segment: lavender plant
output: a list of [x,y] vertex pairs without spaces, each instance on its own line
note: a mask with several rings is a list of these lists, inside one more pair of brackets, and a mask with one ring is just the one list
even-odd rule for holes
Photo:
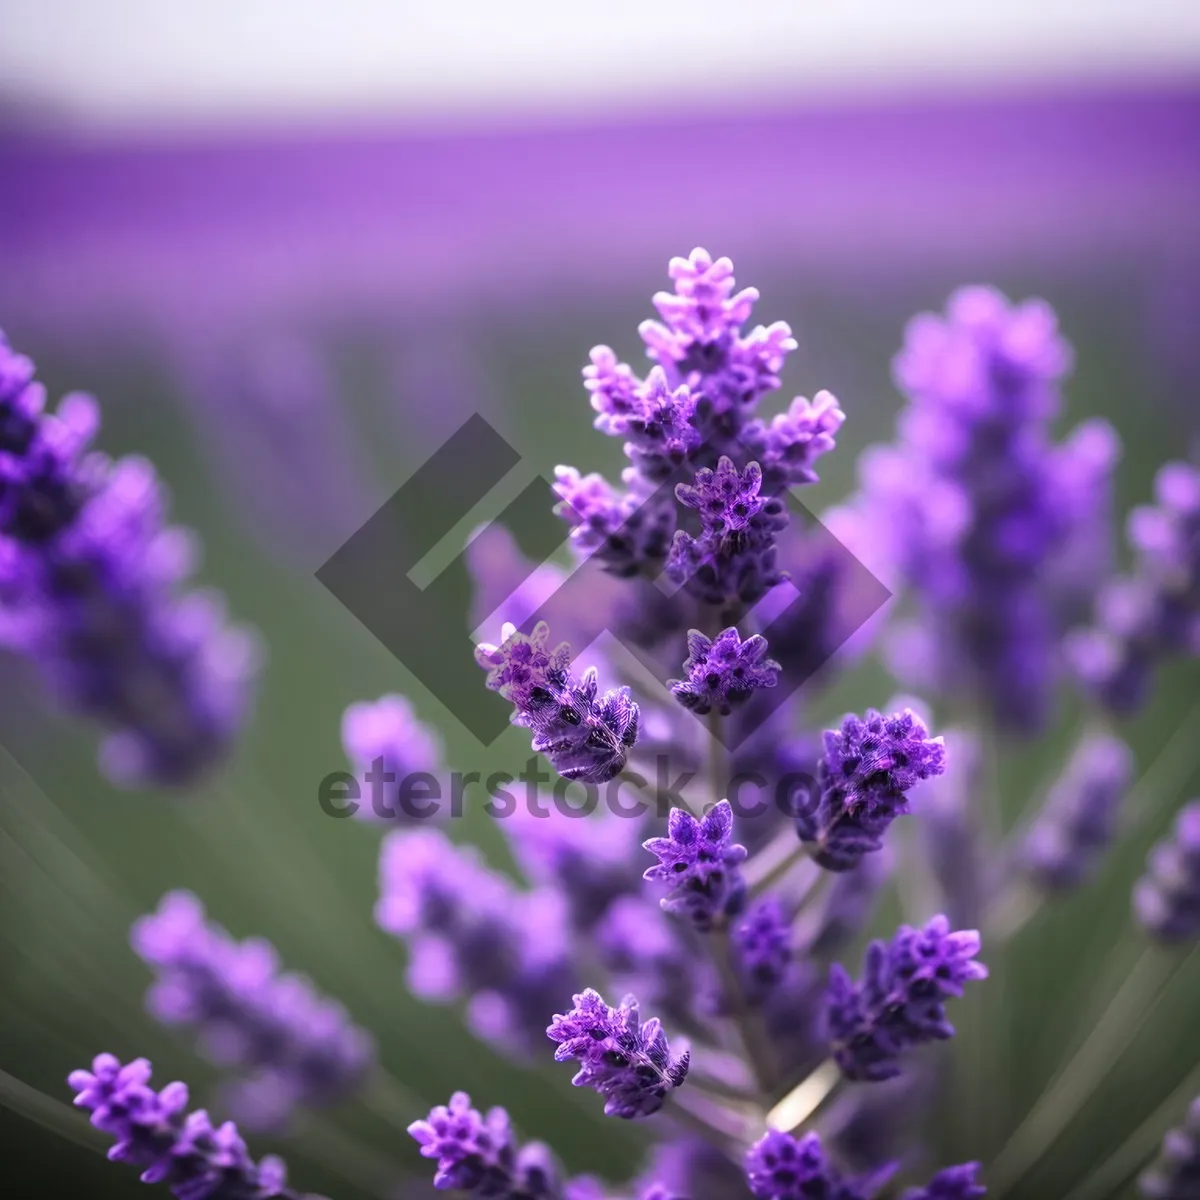
[[[527,888],[406,808],[381,845],[376,923],[407,946],[409,988],[428,1002],[461,1004],[474,1035],[528,1065],[571,1062],[576,1086],[598,1092],[606,1117],[646,1123],[656,1143],[643,1174],[624,1184],[570,1176],[547,1145],[519,1139],[505,1108],[479,1112],[463,1090],[407,1127],[442,1191],[513,1200],[867,1200],[910,1181],[903,1200],[975,1200],[984,1194],[979,1161],[938,1167],[911,1130],[944,1088],[954,1005],[1023,924],[1014,894],[1065,895],[1102,871],[1134,773],[1130,751],[1112,728],[1091,729],[1046,795],[1009,829],[979,818],[995,785],[986,767],[1001,731],[1029,737],[1049,723],[1067,663],[1109,714],[1144,696],[1153,667],[1195,641],[1195,494],[1188,468],[1160,477],[1158,509],[1136,521],[1138,619],[1118,620],[1105,600],[1096,630],[1068,633],[1086,614],[1081,598],[1107,571],[1107,496],[1118,444],[1110,428],[1094,421],[1057,444],[1050,428],[1071,356],[1048,306],[977,288],[955,293],[946,315],[913,322],[895,374],[910,401],[895,446],[863,458],[861,494],[831,522],[896,581],[908,612],[891,639],[896,671],[977,718],[943,734],[919,700],[846,715],[835,729],[814,729],[812,666],[853,632],[848,578],[825,541],[795,523],[787,493],[815,480],[846,416],[828,391],[768,419],[757,412],[797,343],[785,323],[747,328],[758,292],[736,289],[730,262],[698,250],[669,264],[675,290],[654,297],[660,318],[640,327],[652,366],[644,377],[601,345],[583,373],[599,432],[621,439],[628,463],[619,485],[564,465],[554,488],[575,556],[614,585],[597,591],[605,627],[665,668],[658,690],[605,661],[583,668],[535,610],[562,574],[513,572],[514,545],[492,536],[472,552],[481,617],[506,617],[475,653],[484,680],[562,779],[587,791],[624,784],[642,803],[586,816],[518,814],[502,826]],[[135,929],[135,947],[160,973],[150,1005],[161,1018],[193,1024],[229,1060],[286,1079],[290,1103],[312,1103],[352,1089],[370,1058],[362,1033],[308,992],[299,1008],[277,1005],[274,956],[228,942],[193,899],[176,896]],[[252,1164],[234,1130],[182,1115],[187,1091],[148,1088],[149,1066],[103,1057],[71,1078],[97,1125],[119,1139],[113,1156],[140,1164],[184,1200],[291,1196],[275,1163]],[[1152,854],[1132,899],[1140,930],[1162,945],[1200,937],[1200,826],[1196,801]],[[355,767],[393,775],[432,768],[441,750],[401,697],[348,709],[342,738]],[[867,946],[857,977],[842,964],[872,924],[875,902],[912,846],[898,845],[895,824],[914,812],[938,903]],[[1193,1117],[1142,1179],[1143,1195],[1178,1200],[1195,1193]],[[1064,1106],[1048,1121],[1018,1130],[988,1163],[1007,1195],[1050,1146]],[[659,755],[700,778],[686,794],[650,780]],[[1066,1085],[1086,1089],[1093,1059],[1071,1059]]]

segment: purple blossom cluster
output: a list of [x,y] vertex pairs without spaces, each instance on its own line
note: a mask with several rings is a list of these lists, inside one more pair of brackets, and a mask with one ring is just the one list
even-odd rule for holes
[[[479,1112],[461,1090],[408,1127],[440,1191],[503,1200],[868,1200],[976,1200],[985,1194],[976,1161],[929,1172],[914,1129],[942,1097],[947,1074],[931,1044],[951,1039],[950,1003],[987,975],[977,925],[1001,938],[1009,872],[1039,884],[1044,896],[1082,886],[1098,869],[1135,771],[1131,752],[1116,732],[1089,733],[1008,845],[979,816],[992,786],[985,762],[996,727],[1036,732],[1051,712],[1062,638],[1107,566],[1108,489],[1117,446],[1108,427],[1092,422],[1059,443],[1050,434],[1070,356],[1050,307],[974,287],[955,293],[945,315],[913,322],[894,370],[908,401],[895,446],[863,461],[863,494],[832,523],[881,556],[908,590],[914,619],[892,631],[895,666],[912,669],[939,703],[971,702],[980,719],[942,735],[917,699],[846,716],[836,729],[814,727],[815,672],[863,621],[837,539],[789,527],[785,490],[815,481],[815,462],[832,449],[845,414],[825,391],[772,416],[758,413],[796,344],[786,324],[747,328],[758,292],[736,289],[731,262],[700,250],[669,264],[674,290],[653,298],[660,318],[640,327],[651,363],[644,377],[602,346],[583,372],[599,431],[621,439],[628,462],[621,485],[562,466],[554,489],[576,553],[604,568],[604,585],[554,625],[582,646],[606,628],[663,684],[655,696],[627,663],[606,664],[620,684],[602,693],[596,668],[580,673],[537,610],[567,579],[558,566],[527,564],[512,539],[489,530],[471,544],[478,627],[500,632],[475,650],[486,688],[500,695],[564,785],[626,784],[648,803],[629,815],[528,808],[504,821],[506,872],[438,828],[397,828],[381,839],[375,923],[406,945],[408,988],[427,1002],[460,1003],[475,1036],[530,1065],[568,1061],[611,1118],[644,1122],[656,1142],[645,1172],[626,1184],[569,1176],[547,1145],[519,1137],[505,1108]],[[147,1004],[163,1022],[195,1028],[203,1052],[238,1076],[223,1096],[245,1124],[276,1124],[295,1106],[351,1098],[374,1063],[370,1039],[259,941],[234,942],[188,893],[172,893],[133,929],[134,949],[157,973]],[[45,417],[28,367],[3,347],[0,362],[0,578],[6,603],[31,568],[8,569],[68,537],[121,471],[83,454],[95,420],[76,400]],[[117,1139],[113,1152],[185,1200],[293,1198],[276,1160],[251,1161],[235,1129],[186,1112],[186,1088],[150,1089],[148,1064],[101,1057],[71,1080],[94,1123]],[[1158,507],[1136,518],[1138,620],[1099,620],[1065,645],[1103,707],[1121,712],[1165,657],[1194,650],[1196,474],[1173,467],[1160,478]],[[1183,808],[1134,891],[1134,911],[1148,936],[1167,943],[1200,938],[1200,800]],[[402,696],[390,695],[346,710],[341,739],[355,770],[384,782],[437,768],[443,747]],[[1190,1196],[1197,1157],[1194,1112],[1141,1182],[1147,1197]],[[857,980],[835,959],[875,934],[874,907],[894,872],[908,923],[869,942]],[[909,809],[919,814],[929,872],[922,875],[890,828]],[[785,797],[789,804],[747,804],[751,795]],[[926,904],[930,881],[945,903]]]
[[1059,641],[1075,601],[1098,586],[1105,570],[1110,476],[1119,452],[1115,433],[1103,422],[1087,422],[1062,443],[1052,442],[1049,429],[1060,408],[1059,385],[1073,361],[1052,309],[1041,300],[1012,304],[993,288],[967,287],[953,293],[944,316],[926,313],[912,320],[894,367],[895,380],[908,399],[894,445],[869,451],[861,461],[862,503],[867,513],[866,532],[876,556],[917,601],[918,613],[893,639],[893,665],[911,686],[953,695],[984,707],[1000,725],[1029,732],[1040,730],[1050,716]]
[[884,833],[896,817],[908,811],[907,793],[919,782],[941,774],[945,768],[944,744],[940,737],[930,738],[925,726],[910,708],[886,717],[873,709],[863,718],[848,714],[839,730],[824,733],[824,752],[819,763],[818,794],[797,817],[797,829],[801,840],[812,845],[815,861],[832,870],[846,870],[856,865],[864,854],[880,850]]
[[1087,689],[1107,708],[1118,713],[1131,713],[1147,699],[1155,667],[1175,656],[1196,657],[1200,652],[1200,467],[1176,461],[1161,467],[1155,482],[1156,504],[1135,509],[1130,515],[1126,534],[1137,559],[1134,574],[1107,581],[1096,602],[1094,626],[1075,633],[1066,644],[1073,666]]
[[90,1123],[115,1139],[107,1157],[142,1169],[141,1182],[166,1184],[177,1200],[303,1200],[299,1193],[286,1186],[286,1164],[275,1156],[254,1162],[232,1121],[215,1127],[205,1110],[187,1111],[189,1096],[187,1086],[175,1081],[156,1091],[150,1084],[151,1064],[143,1058],[124,1064],[110,1054],[96,1056],[90,1070],[74,1070],[67,1081],[76,1094],[74,1104],[90,1112]]
[[104,773],[124,787],[179,786],[195,783],[225,756],[247,717],[259,657],[257,641],[247,630],[228,624],[223,599],[216,593],[182,590],[198,561],[199,543],[189,532],[166,524],[167,496],[150,462],[133,456],[114,462],[89,448],[99,428],[99,411],[92,397],[71,393],[51,414],[30,360],[13,351],[0,332],[0,642],[34,659],[62,706],[110,729],[101,749]]
[[134,951],[157,975],[146,997],[147,1010],[164,1025],[192,1028],[206,1057],[235,1073],[235,1080],[225,1089],[225,1098],[243,1123],[262,1129],[284,1125],[296,1106],[326,1106],[352,1095],[364,1082],[375,1061],[374,1039],[352,1023],[343,1006],[318,994],[306,977],[280,971],[276,950],[262,939],[234,940],[223,928],[208,920],[203,906],[193,894],[176,890],[163,897],[157,911],[136,921],[130,933]]
[[564,642],[550,650],[548,626],[542,621],[527,637],[508,624],[503,628],[501,645],[481,644],[476,651],[476,660],[487,672],[487,686],[514,705],[511,723],[531,729],[533,751],[544,754],[563,778],[593,783],[608,782],[620,773],[638,736],[639,708],[625,687],[599,694],[598,674],[593,667],[577,679],[570,671],[570,647]]
[[922,930],[902,926],[890,942],[873,941],[865,956],[862,979],[856,983],[838,963],[833,966],[826,1000],[825,1025],[834,1057],[847,1079],[881,1081],[899,1074],[899,1055],[915,1045],[951,1037],[954,1031],[944,1012],[946,998],[961,996],[966,982],[987,978],[987,969],[975,959],[981,946],[977,931],[952,931],[945,916],[934,917]]

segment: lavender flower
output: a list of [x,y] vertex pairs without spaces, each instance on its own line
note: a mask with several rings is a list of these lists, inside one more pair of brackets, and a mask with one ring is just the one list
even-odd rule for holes
[[986,1195],[986,1188],[976,1182],[981,1165],[973,1162],[943,1169],[936,1174],[925,1187],[907,1189],[901,1200],[977,1200]]
[[846,418],[837,400],[829,391],[820,391],[811,401],[801,396],[794,399],[786,413],[777,415],[768,423],[754,421],[744,429],[742,439],[752,457],[761,464],[764,480],[764,490],[773,495],[786,487],[815,483],[818,479],[814,466],[817,459],[835,447],[835,436]]
[[1102,592],[1096,606],[1096,626],[1073,634],[1066,645],[1072,662],[1083,683],[1102,704],[1118,713],[1129,713],[1145,701],[1155,665],[1178,653],[1200,655],[1200,468],[1184,462],[1166,464],[1156,476],[1156,505],[1137,508],[1130,516],[1127,535],[1135,550],[1137,566],[1135,575],[1111,581]]
[[697,929],[708,930],[721,918],[736,915],[744,904],[745,888],[738,866],[746,857],[745,846],[730,843],[733,826],[732,808],[726,799],[711,808],[699,821],[684,809],[672,808],[668,818],[668,836],[648,839],[643,846],[658,858],[659,863],[645,871],[643,877],[648,881],[668,884],[671,890],[661,902],[665,911],[683,913]]
[[910,708],[885,716],[871,709],[863,719],[849,713],[838,731],[827,731],[824,736],[825,751],[819,766],[819,797],[797,816],[797,831],[802,841],[816,845],[812,856],[820,865],[837,872],[854,866],[864,854],[881,849],[882,836],[895,817],[908,811],[907,793],[920,781],[939,775],[946,769],[942,737],[929,738],[927,728]]
[[165,894],[156,913],[140,918],[131,929],[132,948],[158,975],[146,998],[148,1010],[163,1024],[195,1028],[205,1054],[219,1065],[235,1068],[241,1077],[229,1092],[242,1121],[260,1129],[281,1126],[295,1105],[328,1105],[344,1098],[360,1087],[374,1062],[374,1042],[366,1032],[352,1024],[343,1006],[320,996],[305,977],[280,971],[275,951],[265,940],[234,941],[222,927],[207,921],[202,903],[189,892],[178,891]]
[[[1058,447],[1049,440],[1049,427],[1059,407],[1058,384],[1072,360],[1050,307],[1036,300],[1013,306],[994,289],[964,287],[950,298],[945,318],[927,313],[911,322],[893,372],[909,399],[895,447],[867,452],[861,463],[861,479],[871,523],[896,575],[911,587],[921,603],[917,618],[894,645],[894,665],[910,685],[981,700],[1001,724],[1027,732],[1042,727],[1056,678],[1057,644],[1071,604],[1096,580],[1097,555],[1075,553],[1076,546],[1102,544],[1107,534],[1109,478],[1119,450],[1114,432],[1102,422],[1092,422]],[[1075,561],[1083,578],[1062,579],[1057,564]]]
[[576,985],[569,958],[567,913],[564,898],[550,888],[531,893],[519,892],[505,877],[488,869],[472,847],[456,847],[438,830],[422,829],[390,833],[382,845],[379,866],[380,894],[375,913],[380,928],[409,942],[408,984],[414,993],[428,1000],[445,1002],[464,996],[468,999],[468,1018],[477,1034],[510,1053],[524,1057],[544,1046],[545,1016],[564,992]]
[[596,670],[590,669],[577,681],[570,673],[570,649],[566,642],[548,650],[549,629],[543,621],[527,637],[506,624],[500,647],[482,643],[476,650],[476,661],[488,672],[487,685],[514,705],[513,724],[530,728],[533,733],[532,749],[545,755],[564,779],[603,783],[619,775],[638,736],[639,707],[631,699],[628,687],[610,690],[599,696]]
[[77,1093],[73,1104],[91,1112],[91,1124],[117,1139],[107,1157],[143,1168],[142,1183],[166,1183],[177,1200],[300,1200],[299,1194],[286,1186],[286,1167],[282,1160],[270,1156],[255,1164],[232,1121],[215,1128],[204,1110],[187,1113],[188,1088],[180,1082],[170,1083],[157,1092],[150,1086],[151,1064],[142,1057],[124,1065],[112,1055],[102,1053],[93,1060],[92,1069],[72,1072],[67,1081]]
[[945,998],[962,995],[965,982],[987,977],[986,967],[975,960],[981,944],[977,931],[951,932],[946,917],[936,916],[921,930],[901,925],[891,942],[873,941],[865,955],[862,982],[854,983],[840,964],[833,964],[826,996],[825,1029],[834,1057],[845,1076],[851,1080],[880,1081],[899,1074],[898,1056],[908,1048],[928,1041],[949,1039],[954,1031],[945,1016]]
[[434,1107],[425,1119],[412,1122],[407,1131],[420,1144],[422,1156],[436,1160],[435,1188],[456,1190],[472,1196],[522,1200],[558,1200],[560,1195],[559,1170],[551,1152],[540,1143],[529,1143],[518,1150],[506,1110],[495,1106],[484,1116],[471,1107],[470,1096],[461,1091],[453,1094],[448,1105]]
[[758,1200],[862,1200],[868,1195],[868,1188],[849,1184],[828,1160],[817,1132],[808,1132],[798,1139],[783,1131],[771,1130],[753,1145],[746,1158],[746,1174],[752,1194]]
[[1065,889],[1077,886],[1086,878],[1115,834],[1119,805],[1130,785],[1135,760],[1124,742],[1110,735],[1094,734],[1081,740],[1060,778],[1055,782],[1038,816],[1025,839],[1021,853],[1023,868],[1036,882],[1049,889]]
[[631,578],[641,574],[652,576],[659,572],[668,555],[676,524],[676,513],[669,496],[635,477],[629,490],[620,493],[598,474],[581,475],[574,467],[558,466],[555,470],[554,490],[559,500],[553,511],[571,526],[570,542],[577,555],[582,558],[595,558],[605,571],[619,578]]
[[794,953],[791,922],[781,902],[773,897],[765,897],[751,906],[745,914],[734,923],[731,930],[736,966],[746,998],[753,1003],[761,1003],[783,980],[793,962]]
[[558,1046],[554,1054],[557,1061],[577,1060],[581,1067],[572,1082],[577,1086],[589,1086],[606,1098],[605,1115],[628,1119],[652,1115],[660,1109],[669,1093],[683,1084],[689,1068],[689,1051],[672,1058],[665,1033],[656,1017],[642,1023],[636,998],[628,995],[616,1009],[607,1005],[599,994],[590,988],[573,997],[574,1006],[567,1014],[556,1014],[546,1033]]
[[0,630],[4,641],[33,658],[64,705],[115,730],[104,741],[100,762],[112,780],[126,786],[192,784],[223,757],[245,720],[258,661],[257,641],[245,630],[227,625],[219,595],[178,592],[198,560],[196,540],[183,530],[165,526],[166,494],[148,461],[130,457],[115,463],[87,450],[100,422],[94,400],[76,393],[65,398],[54,415],[44,412],[45,390],[33,380],[33,363],[13,351],[0,333]]
[[766,639],[757,635],[742,640],[736,628],[730,626],[711,640],[697,630],[689,630],[687,638],[688,656],[682,665],[688,678],[669,682],[670,690],[683,706],[702,716],[714,710],[727,716],[734,707],[746,701],[755,689],[776,686],[780,665],[766,656],[768,645]]
[[1153,1164],[1138,1179],[1140,1194],[1150,1200],[1191,1200],[1200,1189],[1200,1098],[1191,1103],[1183,1125],[1169,1131],[1165,1137],[1159,1154]]
[[[417,718],[409,701],[399,694],[388,694],[373,702],[356,702],[344,711],[341,728],[343,747],[356,772],[371,786],[371,813],[378,819],[421,819],[427,812],[425,802],[413,800],[406,789],[406,782],[413,775],[434,772],[441,760],[441,743],[435,732]],[[384,790],[395,787],[395,801]]]
[[1137,918],[1150,935],[1165,942],[1187,941],[1200,937],[1200,800],[1193,800],[1181,810],[1174,824],[1173,836],[1153,847],[1147,862],[1147,872],[1134,888],[1133,903]]
[[761,494],[762,469],[753,461],[740,471],[729,457],[721,456],[715,470],[705,467],[697,471],[692,484],[679,483],[675,495],[682,506],[697,511],[702,531],[699,538],[677,529],[666,566],[667,574],[703,602],[712,605],[752,605],[786,577],[777,566],[776,536],[788,523],[787,511],[782,499]]
[[728,258],[713,259],[699,247],[687,259],[673,258],[667,270],[675,285],[675,293],[660,292],[652,299],[663,321],[645,321],[639,330],[651,357],[665,372],[670,385],[685,383],[698,399],[698,421],[705,445],[718,449],[736,443],[747,417],[762,396],[780,386],[779,375],[787,354],[797,346],[788,326],[782,321],[744,333],[740,329],[749,318],[759,293],[750,287],[734,294],[733,266]]

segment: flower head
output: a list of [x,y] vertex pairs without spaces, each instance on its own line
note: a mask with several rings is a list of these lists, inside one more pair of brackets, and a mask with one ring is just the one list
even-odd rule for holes
[[738,972],[747,998],[753,1002],[759,1002],[783,980],[794,958],[791,922],[780,900],[774,897],[765,897],[754,904],[734,923],[731,931]]
[[670,1092],[683,1084],[689,1068],[689,1052],[673,1058],[664,1032],[657,1018],[641,1022],[637,999],[628,995],[616,1009],[607,1005],[598,993],[589,989],[573,997],[574,1006],[568,1013],[555,1015],[546,1033],[558,1046],[554,1054],[557,1061],[577,1060],[581,1067],[572,1082],[577,1086],[589,1086],[606,1098],[605,1114],[627,1119],[651,1115],[659,1110]]
[[1077,886],[1088,874],[1115,834],[1119,806],[1132,780],[1134,759],[1125,743],[1110,735],[1093,734],[1078,744],[1061,776],[1052,787],[1041,810],[1025,839],[1021,856],[1025,871],[1045,888],[1060,889]]
[[834,1057],[847,1079],[880,1081],[899,1074],[898,1056],[910,1046],[951,1037],[954,1031],[945,1016],[945,999],[962,995],[965,982],[987,977],[986,967],[975,959],[981,944],[977,931],[951,931],[946,917],[936,916],[921,930],[902,925],[890,943],[875,940],[866,951],[862,981],[855,983],[838,963],[833,965],[827,990],[824,1024]]
[[826,1155],[818,1134],[810,1131],[799,1138],[783,1131],[771,1130],[751,1147],[746,1159],[746,1174],[750,1189],[756,1200],[865,1200],[865,1193],[845,1181]]
[[570,672],[570,646],[563,642],[552,651],[548,649],[549,628],[541,621],[528,637],[506,624],[501,646],[479,645],[475,660],[488,672],[487,686],[514,704],[512,723],[531,729],[533,751],[544,754],[565,779],[599,783],[613,779],[624,768],[629,749],[637,742],[640,712],[627,687],[598,694],[598,676],[592,668],[577,680]]
[[481,1197],[507,1197],[512,1182],[515,1156],[514,1140],[507,1112],[503,1108],[494,1107],[484,1116],[472,1107],[468,1093],[455,1092],[447,1105],[434,1107],[426,1118],[409,1124],[408,1132],[421,1147],[421,1155],[436,1160],[435,1188],[456,1189]]
[[134,950],[158,976],[146,997],[147,1009],[163,1024],[193,1028],[206,1055],[219,1065],[236,1070],[237,1080],[227,1093],[240,1120],[259,1129],[282,1126],[295,1105],[324,1105],[346,1098],[364,1082],[376,1058],[373,1038],[353,1023],[341,1004],[320,995],[305,976],[281,972],[274,948],[261,939],[234,940],[223,928],[207,920],[203,905],[192,893],[178,891],[165,894],[156,912],[138,919],[130,933]]
[[150,462],[133,456],[114,463],[87,449],[99,426],[98,408],[90,396],[68,395],[54,414],[44,412],[44,390],[34,382],[30,360],[14,354],[0,333],[0,623],[5,641],[37,662],[55,694],[68,708],[101,722],[111,730],[102,747],[101,766],[114,781],[125,786],[178,786],[193,783],[222,758],[246,719],[259,659],[257,640],[246,630],[229,625],[219,595],[182,590],[199,557],[194,536],[166,524],[167,495]]
[[687,679],[670,681],[670,691],[682,705],[702,716],[714,710],[726,716],[737,705],[747,700],[755,689],[775,686],[780,670],[779,664],[766,657],[767,640],[758,634],[742,640],[736,627],[729,627],[712,640],[696,630],[690,630],[687,638],[688,656],[683,665]]
[[830,870],[845,870],[857,863],[863,854],[880,849],[882,835],[895,817],[908,811],[907,794],[918,782],[940,774],[945,770],[945,752],[942,737],[930,738],[926,727],[910,708],[885,716],[871,709],[863,719],[849,713],[838,730],[824,733],[824,754],[819,765],[819,797],[796,819],[800,840],[816,844],[814,859]]
[[978,1200],[986,1195],[986,1188],[977,1182],[980,1163],[973,1162],[942,1169],[923,1187],[906,1190],[901,1200]]
[[1135,887],[1133,895],[1134,910],[1143,927],[1154,937],[1167,942],[1192,940],[1200,936],[1200,800],[1193,800],[1182,809],[1176,819],[1171,837],[1157,844],[1150,853],[1145,874]]
[[668,817],[668,836],[650,838],[643,846],[660,860],[644,872],[645,880],[667,884],[671,890],[661,903],[665,910],[685,914],[699,930],[709,929],[721,917],[737,914],[744,902],[745,886],[738,867],[746,858],[746,847],[730,842],[733,829],[732,807],[723,799],[698,820],[684,809],[673,808]]
[[150,1086],[151,1065],[144,1057],[124,1065],[112,1055],[102,1054],[94,1058],[91,1069],[72,1072],[67,1081],[77,1093],[73,1104],[91,1112],[91,1124],[116,1138],[108,1158],[143,1168],[141,1178],[144,1183],[166,1183],[177,1200],[301,1200],[298,1194],[286,1186],[286,1169],[281,1159],[268,1157],[255,1164],[232,1121],[215,1128],[204,1109],[187,1113],[188,1089],[183,1083],[170,1083],[159,1091]]

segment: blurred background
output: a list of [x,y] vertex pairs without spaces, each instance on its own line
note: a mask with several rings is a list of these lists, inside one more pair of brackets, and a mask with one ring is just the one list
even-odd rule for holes
[[[135,1174],[105,1163],[86,1127],[63,1122],[64,1076],[99,1050],[154,1059],[157,1079],[186,1078],[202,1100],[215,1075],[140,1009],[148,974],[127,946],[128,923],[172,887],[192,888],[235,935],[262,934],[377,1035],[385,1068],[428,1106],[460,1086],[558,1148],[570,1167],[619,1177],[637,1163],[645,1141],[569,1086],[569,1072],[519,1070],[470,1037],[455,1010],[420,1005],[403,988],[404,949],[372,924],[378,832],[319,811],[318,782],[344,765],[338,721],[349,702],[402,690],[446,738],[449,762],[464,769],[524,759],[519,733],[486,752],[313,577],[317,569],[473,411],[482,413],[520,452],[526,479],[564,462],[615,473],[621,448],[594,432],[578,372],[597,341],[640,363],[637,329],[672,257],[699,245],[734,259],[740,284],[760,288],[759,320],[788,320],[801,343],[784,379],[784,396],[831,388],[849,417],[808,504],[819,510],[852,490],[857,451],[889,436],[900,401],[888,373],[907,318],[969,281],[1050,300],[1078,354],[1063,424],[1102,414],[1122,433],[1119,507],[1147,500],[1158,463],[1187,453],[1200,429],[1200,13],[1196,0],[1016,0],[990,7],[939,0],[778,0],[426,5],[389,0],[0,0],[0,329],[37,363],[52,395],[85,388],[103,403],[102,449],[150,456],[173,491],[175,517],[205,538],[205,577],[262,633],[270,653],[255,723],[219,780],[187,797],[117,792],[95,770],[92,732],[55,717],[19,660],[0,657],[0,1175],[42,1195],[139,1196]],[[992,1106],[977,1129],[943,1129],[946,1156],[987,1158],[1003,1145],[1120,964],[1131,879],[1200,775],[1186,760],[1093,885],[1034,919],[1011,951],[999,1017],[964,1016],[959,1052],[978,1067],[959,1084]],[[1145,1122],[1200,1062],[1200,964],[1189,959],[1134,1043],[1016,1196],[1059,1195]],[[408,1139],[376,1114],[350,1106],[280,1144],[298,1185],[344,1200],[391,1194],[406,1174],[427,1177]],[[1155,763],[1194,703],[1200,673],[1183,665],[1165,674],[1153,705],[1127,731],[1143,771]],[[1060,763],[1078,720],[1065,711],[1058,732],[1001,763],[1010,812]],[[894,688],[871,659],[822,697],[813,721],[884,701]],[[459,833],[504,862],[498,834],[482,816]]]

